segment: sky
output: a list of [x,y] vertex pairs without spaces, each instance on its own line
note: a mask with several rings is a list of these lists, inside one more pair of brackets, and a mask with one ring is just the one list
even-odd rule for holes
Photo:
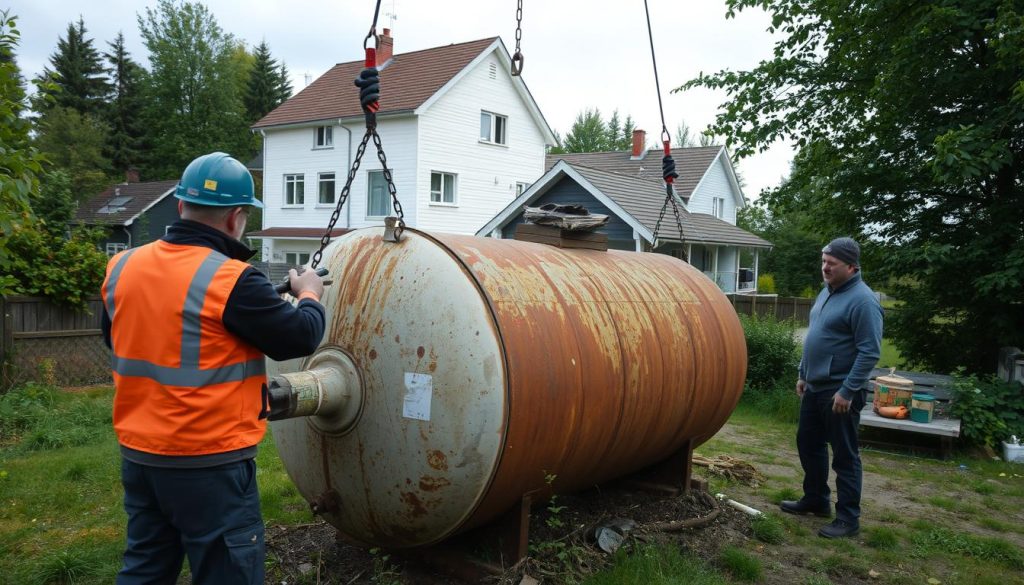
[[[651,147],[662,130],[643,0],[561,0],[542,2],[523,0],[521,52],[524,56],[523,78],[552,129],[564,136],[581,110],[597,107],[606,120],[614,110],[632,116],[638,128],[646,130]],[[648,0],[666,124],[674,142],[677,125],[683,121],[697,132],[708,126],[727,97],[723,91],[696,89],[674,94],[669,91],[704,72],[748,69],[771,57],[774,37],[766,31],[770,21],[766,13],[752,9],[727,20],[724,0]],[[286,63],[296,92],[310,79],[316,79],[336,63],[362,59],[362,44],[372,21],[375,4],[372,0],[292,0],[288,2],[265,0],[209,0],[205,3],[223,29],[252,47],[265,39],[274,57]],[[93,44],[101,51],[122,30],[132,58],[148,67],[148,55],[138,30],[137,15],[156,5],[156,0],[13,0],[10,7],[22,36],[17,59],[25,77],[30,79],[42,70],[70,22],[82,17]],[[396,54],[500,35],[511,54],[515,48],[516,0],[383,0],[377,28],[391,27]],[[793,145],[779,142],[764,152],[745,158],[739,164],[747,198],[756,199],[761,190],[776,187],[788,171]]]

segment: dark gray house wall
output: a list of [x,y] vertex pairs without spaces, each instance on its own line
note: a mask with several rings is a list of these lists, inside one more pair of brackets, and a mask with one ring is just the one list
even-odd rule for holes
[[164,236],[166,228],[179,218],[177,207],[178,200],[174,196],[169,195],[140,216],[136,218],[130,227],[132,234],[132,245],[137,246],[157,240]]
[[[574,180],[568,177],[562,177],[552,188],[530,204],[531,207],[538,207],[548,203],[563,204],[580,204],[587,208],[591,213],[604,214],[610,217],[608,224],[594,231],[607,234],[609,239],[609,248],[633,251],[636,245],[633,236],[633,228],[612,212],[603,204],[595,198]],[[514,239],[516,226],[523,222],[523,215],[520,211],[502,230],[502,238]]]

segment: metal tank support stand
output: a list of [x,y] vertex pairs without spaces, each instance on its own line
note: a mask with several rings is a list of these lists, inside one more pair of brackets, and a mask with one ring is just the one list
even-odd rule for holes
[[693,440],[687,440],[678,450],[667,458],[620,480],[621,485],[640,490],[673,495],[685,494],[692,490],[707,492],[708,488],[707,480],[693,477],[692,470]]
[[527,493],[507,512],[489,524],[476,528],[438,544],[409,550],[393,551],[395,555],[426,565],[439,572],[470,582],[478,582],[499,575],[528,556],[530,509],[534,499]]

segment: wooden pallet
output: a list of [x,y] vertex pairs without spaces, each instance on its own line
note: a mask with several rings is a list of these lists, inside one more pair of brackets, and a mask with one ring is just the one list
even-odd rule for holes
[[516,226],[515,240],[546,244],[562,248],[585,249],[604,251],[608,250],[608,239],[607,234],[587,231],[571,231],[552,226],[524,223]]

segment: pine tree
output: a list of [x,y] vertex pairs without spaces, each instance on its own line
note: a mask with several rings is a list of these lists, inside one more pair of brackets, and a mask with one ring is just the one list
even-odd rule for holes
[[108,146],[111,162],[114,169],[121,172],[139,165],[143,138],[142,125],[142,104],[140,94],[146,71],[130,57],[125,47],[123,33],[119,32],[114,42],[108,44],[112,52],[103,54],[110,66],[108,70],[112,84],[112,95],[107,120],[111,129]]
[[256,48],[255,55],[255,61],[250,71],[247,85],[245,89],[244,100],[246,109],[247,121],[251,123],[260,119],[291,96],[291,87],[287,75],[287,71],[283,63],[278,67],[276,59],[272,58],[269,47],[264,40]]
[[[50,67],[46,67],[36,82],[41,92],[51,99],[36,100],[36,109],[46,110],[51,107],[71,108],[82,114],[99,115],[105,107],[105,101],[110,91],[110,86],[106,77],[100,54],[93,45],[93,40],[86,38],[86,29],[81,16],[77,24],[73,22],[68,24],[66,37],[58,39],[57,49],[50,57]],[[52,81],[56,89],[45,87],[41,84],[46,81]]]

